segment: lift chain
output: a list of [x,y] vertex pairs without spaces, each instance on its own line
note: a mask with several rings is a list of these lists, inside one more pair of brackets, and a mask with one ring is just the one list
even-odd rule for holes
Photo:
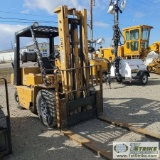
[[43,63],[42,58],[42,53],[41,55],[40,51],[37,40],[36,39],[35,34],[33,28],[31,28],[31,32],[33,41],[36,48],[37,57],[38,63],[38,64],[40,67],[40,69],[42,76],[44,84],[47,86],[48,84],[46,76],[46,70]]

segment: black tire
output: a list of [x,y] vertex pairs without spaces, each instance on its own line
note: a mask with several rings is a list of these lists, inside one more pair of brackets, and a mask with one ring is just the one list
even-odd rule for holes
[[14,99],[16,103],[16,107],[19,109],[22,109],[22,107],[20,106],[18,94],[17,90],[15,90],[14,95]]
[[48,127],[52,127],[51,128],[55,127],[57,123],[56,110],[56,106],[55,91],[51,89],[43,89],[39,91],[36,98],[36,106],[38,115],[42,122],[42,123]]
[[116,76],[116,80],[118,83],[122,83],[122,78],[123,77],[119,76],[117,78]]
[[146,85],[148,82],[148,77],[147,73],[142,73],[142,74],[139,79],[140,84],[142,85]]

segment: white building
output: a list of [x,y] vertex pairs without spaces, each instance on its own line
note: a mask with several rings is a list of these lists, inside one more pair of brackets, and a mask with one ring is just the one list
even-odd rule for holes
[[11,61],[13,61],[14,57],[14,51],[15,50],[12,49],[8,50],[0,51],[0,62]]
[[[40,51],[41,52],[43,57],[48,57],[49,55],[49,44],[45,42],[41,43],[38,44]],[[26,46],[28,52],[34,52],[35,51],[35,47],[33,44],[31,45]]]

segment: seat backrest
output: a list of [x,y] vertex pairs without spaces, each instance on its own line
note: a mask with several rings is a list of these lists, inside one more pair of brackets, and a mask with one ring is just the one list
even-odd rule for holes
[[30,61],[33,62],[37,62],[37,56],[36,52],[22,52],[21,57],[22,64],[23,63]]
[[[53,67],[51,64],[51,63],[48,57],[42,57],[42,61],[44,66],[46,70],[46,75],[47,74],[52,74],[53,73]],[[48,69],[52,69],[52,70],[48,71],[47,70]]]

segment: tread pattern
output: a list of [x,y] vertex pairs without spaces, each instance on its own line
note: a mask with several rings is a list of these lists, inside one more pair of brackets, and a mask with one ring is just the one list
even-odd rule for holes
[[41,89],[38,93],[36,99],[36,106],[38,115],[42,122],[42,123],[48,127],[55,127],[57,123],[55,122],[57,122],[56,118],[57,120],[56,113],[56,106],[55,91],[52,89]]

